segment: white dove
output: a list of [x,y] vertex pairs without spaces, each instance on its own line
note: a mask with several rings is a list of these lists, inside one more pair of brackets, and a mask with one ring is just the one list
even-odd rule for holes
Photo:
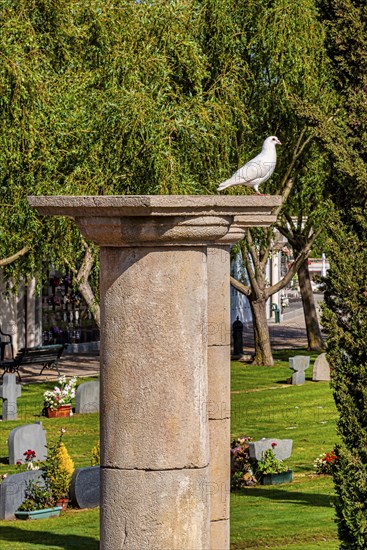
[[228,179],[222,182],[218,187],[218,191],[221,191],[229,187],[242,184],[254,188],[256,193],[260,194],[258,189],[259,185],[263,183],[269,179],[273,173],[276,165],[276,145],[281,143],[276,136],[270,136],[264,141],[260,155],[259,154],[240,168]]

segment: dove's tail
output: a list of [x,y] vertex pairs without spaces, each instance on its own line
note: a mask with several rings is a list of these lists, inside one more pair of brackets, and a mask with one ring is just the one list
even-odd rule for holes
[[220,191],[221,191],[229,187],[241,184],[243,181],[238,176],[236,177],[232,177],[224,181],[218,186],[217,190]]

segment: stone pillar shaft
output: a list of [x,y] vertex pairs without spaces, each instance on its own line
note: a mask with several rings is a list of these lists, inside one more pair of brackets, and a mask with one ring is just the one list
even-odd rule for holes
[[220,550],[229,548],[230,478],[230,455],[229,451],[230,443],[230,286],[229,282],[230,268],[230,261],[229,246],[210,246],[208,250],[208,382],[208,410],[210,449],[210,517],[211,521],[210,532],[210,550]]
[[[142,247],[137,249],[125,248],[101,248],[101,316],[102,320],[101,343],[101,450],[101,467],[102,481],[101,508],[102,517],[101,548],[111,550],[122,547],[133,550],[199,548],[208,548],[209,515],[205,500],[205,493],[209,479],[209,456],[207,419],[202,410],[207,397],[206,327],[207,323],[207,278],[206,251],[204,247],[189,249],[181,247]],[[123,529],[116,529],[116,501],[124,520]],[[178,521],[178,517],[186,517],[185,522]]]

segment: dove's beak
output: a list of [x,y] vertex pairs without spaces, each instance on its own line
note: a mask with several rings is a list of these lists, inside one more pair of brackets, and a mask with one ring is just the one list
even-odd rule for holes
[[279,140],[278,138],[276,143],[280,145],[282,145],[282,144]]

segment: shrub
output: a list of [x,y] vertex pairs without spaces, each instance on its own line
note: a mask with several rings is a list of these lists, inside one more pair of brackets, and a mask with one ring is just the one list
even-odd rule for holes
[[68,452],[66,447],[62,441],[63,433],[64,435],[66,429],[62,428],[58,439],[54,446],[49,449],[49,454],[47,460],[42,463],[43,476],[47,486],[50,490],[55,500],[66,497],[68,497],[71,480],[74,469],[74,464]]
[[100,443],[98,440],[98,443],[93,447],[92,452],[91,465],[94,466],[100,464]]
[[40,481],[29,480],[31,481],[26,482],[25,499],[19,507],[17,511],[30,511],[39,510],[52,507],[55,505],[55,500],[50,490],[47,486],[42,485]]
[[367,221],[364,214],[358,215],[358,211],[349,211],[348,216],[353,229],[347,230],[340,225],[335,230],[328,254],[331,264],[326,281],[325,304],[322,321],[324,327],[328,332],[327,349],[328,359],[331,366],[331,384],[339,416],[336,426],[342,442],[335,450],[339,458],[332,473],[337,497],[335,503],[338,527],[338,535],[341,542],[340,548],[344,550],[363,550],[367,548],[367,445],[367,427],[366,423],[367,409],[367,272]]
[[256,474],[258,478],[260,474],[261,475],[276,474],[289,471],[289,467],[281,461],[276,458],[273,450],[277,443],[273,443],[271,449],[264,451],[262,456],[262,460],[257,462],[256,469]]

